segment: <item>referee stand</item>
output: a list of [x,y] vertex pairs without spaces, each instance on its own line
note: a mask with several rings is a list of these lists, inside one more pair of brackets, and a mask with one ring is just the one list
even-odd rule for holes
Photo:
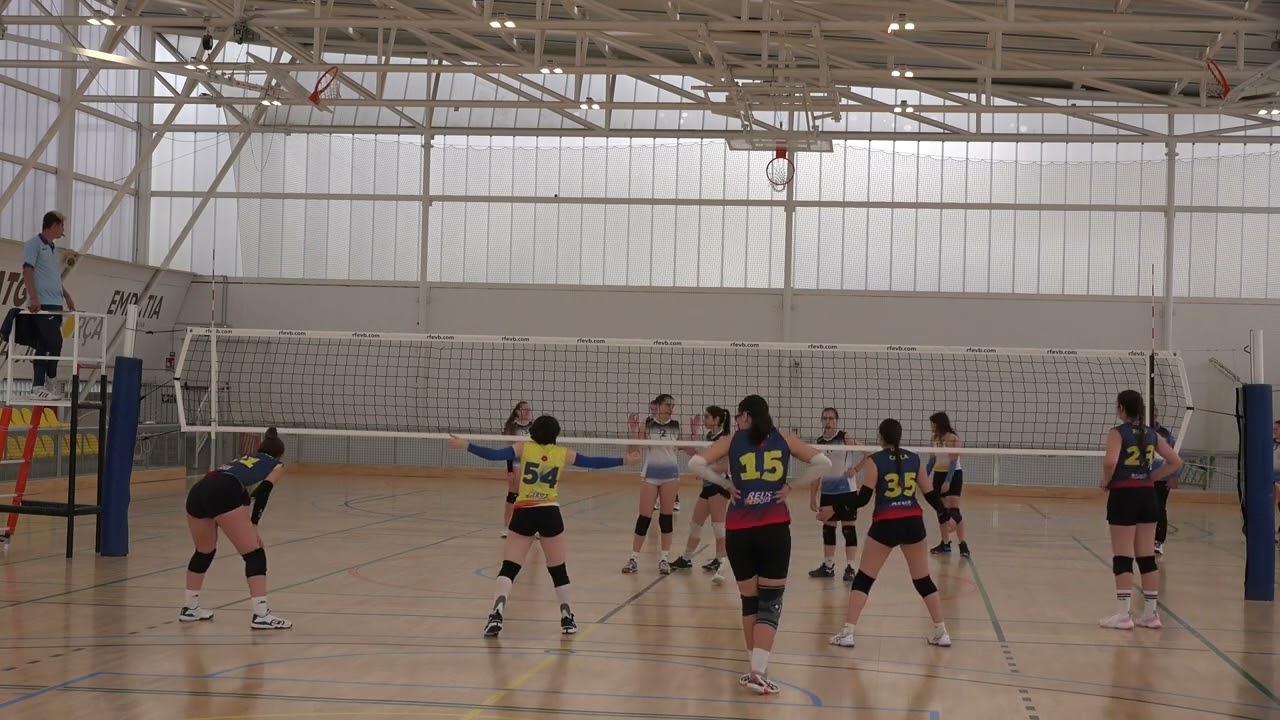
[[[5,363],[4,405],[0,410],[0,465],[18,466],[12,493],[0,494],[0,517],[6,518],[0,529],[0,546],[6,554],[17,531],[20,515],[36,515],[66,518],[66,558],[72,558],[75,539],[75,518],[83,516],[95,516],[96,551],[102,550],[102,515],[106,450],[108,384],[105,372],[105,347],[100,330],[108,317],[104,314],[62,310],[64,339],[70,339],[71,354],[55,356],[37,356],[19,341],[22,318],[31,314],[23,308],[12,320],[3,350]],[[15,380],[15,366],[28,367],[36,360],[68,362],[72,369],[67,393],[58,399],[36,399],[30,391],[20,391]],[[50,457],[55,460],[54,473],[66,451],[67,482],[65,500],[33,500],[25,497],[35,463]],[[77,495],[81,454],[96,450],[96,498],[93,504],[78,502]],[[96,437],[82,434],[81,415],[97,410]],[[91,390],[82,383],[82,372],[91,375],[98,372],[96,387]],[[10,435],[25,432],[19,457],[11,457],[18,441]],[[93,343],[85,325],[98,328],[96,349],[83,347]],[[132,308],[131,317],[136,318],[136,308]]]

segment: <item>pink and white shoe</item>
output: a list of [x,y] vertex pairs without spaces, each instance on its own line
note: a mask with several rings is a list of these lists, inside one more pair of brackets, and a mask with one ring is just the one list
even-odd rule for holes
[[1145,615],[1135,622],[1136,624],[1141,627],[1152,629],[1160,629],[1163,627],[1162,620],[1158,612],[1154,612],[1149,615]]
[[1106,628],[1124,630],[1130,630],[1134,628],[1135,624],[1129,612],[1115,614],[1100,621],[1100,626]]

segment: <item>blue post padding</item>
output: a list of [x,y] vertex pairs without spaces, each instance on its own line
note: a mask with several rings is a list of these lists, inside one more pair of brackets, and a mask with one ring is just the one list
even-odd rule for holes
[[142,362],[139,358],[117,357],[114,370],[105,452],[105,463],[103,481],[102,531],[101,554],[105,556],[126,556],[128,552],[128,508],[130,500],[130,485],[139,420],[141,389]]
[[1273,534],[1275,527],[1275,494],[1273,482],[1273,432],[1272,385],[1248,384],[1241,388],[1244,420],[1244,453],[1246,544],[1245,592],[1246,600],[1274,601],[1276,562]]

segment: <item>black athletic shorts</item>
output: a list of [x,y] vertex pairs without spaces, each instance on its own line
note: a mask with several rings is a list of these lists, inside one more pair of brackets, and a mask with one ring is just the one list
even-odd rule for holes
[[186,502],[186,513],[199,519],[211,519],[251,503],[243,485],[232,475],[215,471],[209,473],[193,485],[189,491]]
[[1122,526],[1131,526],[1139,524],[1154,523],[1159,522],[1159,507],[1155,487],[1128,487],[1112,489],[1108,494],[1106,518],[1109,525]]
[[514,509],[509,526],[510,531],[522,536],[531,537],[538,534],[543,538],[552,538],[564,533],[564,527],[560,507],[555,505],[543,505],[541,506],[527,507]]
[[926,539],[927,534],[923,516],[909,516],[904,517],[880,520],[873,520],[866,534],[868,538],[876,541],[890,548],[922,542]]
[[731,498],[729,490],[719,485],[708,483],[704,483],[699,496],[702,499],[709,499],[718,495],[727,499]]
[[727,530],[725,535],[726,553],[736,580],[740,582],[756,577],[768,579],[785,579],[788,573],[791,551],[791,540],[789,523],[776,523],[756,527]]
[[827,522],[852,522],[856,520],[857,510],[854,504],[857,494],[853,492],[833,494],[820,494],[820,507],[833,507],[833,515]]
[[960,497],[963,489],[963,469],[956,469],[953,475],[947,490],[942,493],[942,486],[946,479],[947,471],[942,471],[934,472],[933,477],[933,486],[938,489],[943,497],[950,497],[948,496]]

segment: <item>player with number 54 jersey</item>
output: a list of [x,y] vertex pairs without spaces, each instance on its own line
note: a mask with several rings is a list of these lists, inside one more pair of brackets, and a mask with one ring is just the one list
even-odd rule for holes
[[577,625],[570,606],[564,527],[558,500],[559,484],[566,466],[589,468],[608,468],[639,462],[639,452],[632,451],[626,458],[590,457],[556,444],[561,427],[555,417],[543,415],[529,425],[529,439],[499,450],[473,444],[454,436],[447,442],[450,448],[462,449],[487,460],[517,462],[514,469],[519,483],[499,573],[493,606],[484,629],[485,637],[496,637],[503,628],[505,606],[514,581],[535,538],[539,543],[560,604],[561,629],[563,634],[577,633]]

